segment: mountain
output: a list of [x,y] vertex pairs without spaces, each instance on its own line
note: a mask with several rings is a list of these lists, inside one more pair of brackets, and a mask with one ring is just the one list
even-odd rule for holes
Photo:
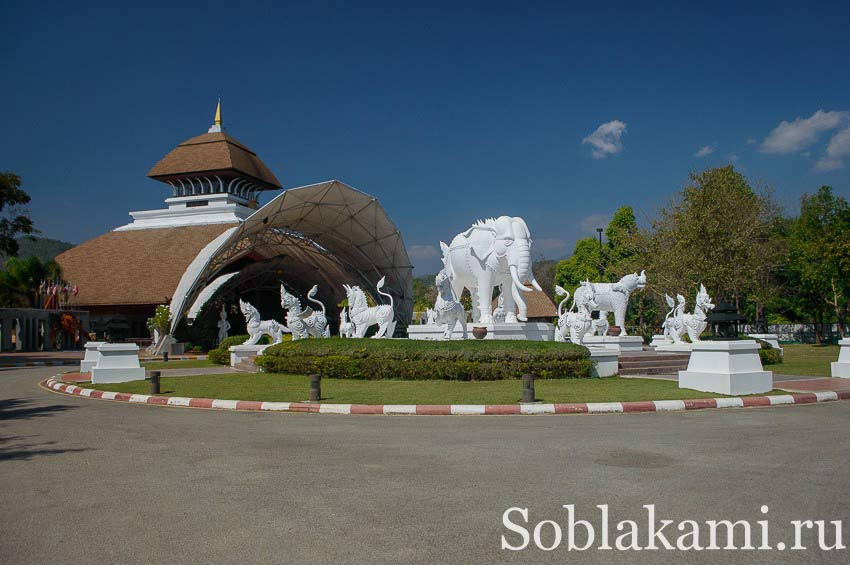
[[17,239],[19,246],[18,257],[22,259],[32,256],[37,256],[44,261],[53,259],[61,253],[73,247],[74,244],[55,239],[40,237],[21,237]]

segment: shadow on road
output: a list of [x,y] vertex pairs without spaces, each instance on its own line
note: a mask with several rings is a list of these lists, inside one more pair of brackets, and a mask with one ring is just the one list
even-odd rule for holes
[[53,455],[75,452],[90,451],[90,448],[60,448],[48,447],[56,444],[58,442],[43,442],[39,443],[30,441],[33,436],[0,436],[0,461],[21,460],[29,460],[36,456]]
[[0,400],[0,421],[18,419],[28,419],[36,417],[47,416],[75,408],[72,406],[62,405],[32,406],[32,401],[24,399],[17,399],[13,398]]

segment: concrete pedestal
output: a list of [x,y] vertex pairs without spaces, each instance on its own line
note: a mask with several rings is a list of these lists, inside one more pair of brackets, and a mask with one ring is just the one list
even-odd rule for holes
[[586,347],[597,346],[603,346],[608,347],[617,345],[622,352],[643,351],[643,338],[640,336],[585,336],[582,342]]
[[[554,341],[554,324],[542,322],[519,322],[517,323],[495,323],[489,324],[467,323],[468,339],[475,339],[471,333],[474,327],[486,327],[488,331],[484,339],[507,340]],[[443,326],[433,325],[409,325],[408,330],[409,338],[415,340],[443,340]],[[460,339],[462,335],[460,328],[456,326],[453,339]]]
[[763,370],[758,352],[761,346],[754,340],[742,340],[740,341],[705,341],[692,344],[692,351],[687,371],[679,371],[679,387],[728,395],[739,395],[765,393],[773,389],[772,372]]
[[595,377],[609,377],[618,374],[619,370],[619,360],[621,351],[619,347],[592,346],[588,348],[594,365],[591,371],[591,375]]
[[749,338],[750,337],[754,339],[759,339],[766,342],[770,344],[772,348],[779,350],[781,355],[784,356],[784,349],[780,346],[779,342],[779,338],[777,334],[749,334]]
[[264,352],[264,350],[271,345],[237,345],[229,347],[230,357],[230,365],[234,368],[247,368],[253,365],[253,359]]
[[654,334],[649,345],[652,349],[661,345],[665,345],[670,343],[663,334]]
[[850,378],[850,338],[839,340],[840,349],[838,361],[831,363],[831,373],[832,377],[846,378]]
[[85,344],[85,355],[80,365],[80,373],[88,373],[95,367],[100,357],[97,348],[107,342],[90,341]]
[[115,383],[141,380],[145,379],[145,369],[139,366],[139,347],[135,344],[117,344],[103,343],[97,349],[99,357],[97,363],[91,370],[91,380],[93,384],[104,383]]
[[667,343],[655,347],[655,351],[661,353],[690,353],[692,350],[693,344],[685,342],[679,344],[667,342]]

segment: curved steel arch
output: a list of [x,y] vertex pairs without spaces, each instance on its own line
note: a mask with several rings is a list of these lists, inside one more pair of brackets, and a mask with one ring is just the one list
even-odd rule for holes
[[412,269],[401,234],[376,198],[336,180],[285,190],[237,226],[225,232],[201,251],[183,275],[171,303],[172,332],[205,287],[221,276],[243,267],[247,263],[257,263],[276,258],[289,267],[302,285],[321,284],[330,306],[345,299],[343,284],[359,285],[375,298],[374,287],[382,276],[386,277],[385,289],[393,298],[399,330],[403,331],[411,321],[413,304]]

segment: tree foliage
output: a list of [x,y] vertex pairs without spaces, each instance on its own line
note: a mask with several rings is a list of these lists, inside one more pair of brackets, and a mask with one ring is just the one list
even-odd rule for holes
[[668,207],[662,210],[638,243],[658,293],[682,293],[688,296],[703,282],[715,298],[728,300],[740,307],[743,299],[758,292],[763,296],[772,293],[772,276],[782,263],[783,255],[774,238],[780,221],[779,207],[773,202],[769,191],[755,192],[742,175],[730,165],[690,174],[688,183]]
[[43,281],[54,281],[62,279],[59,266],[55,261],[44,261],[36,256],[31,256],[25,259],[20,259],[16,257],[11,257],[7,259],[0,273],[0,305],[7,307],[39,307],[39,287]]
[[8,256],[16,256],[19,248],[17,236],[31,234],[36,232],[31,219],[23,207],[31,201],[30,197],[21,187],[21,179],[17,174],[10,172],[0,172],[0,254]]

